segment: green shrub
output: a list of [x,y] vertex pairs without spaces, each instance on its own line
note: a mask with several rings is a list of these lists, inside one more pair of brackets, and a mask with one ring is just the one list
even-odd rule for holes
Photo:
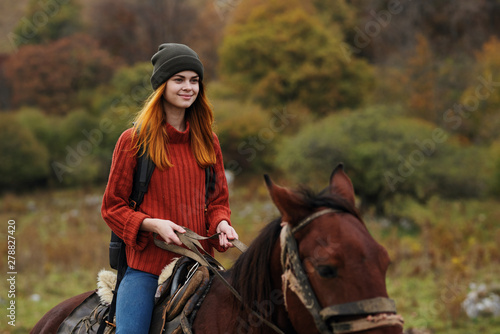
[[77,185],[80,186],[95,182],[104,178],[102,174],[103,165],[107,163],[108,159],[104,159],[101,153],[105,144],[105,138],[109,130],[110,124],[104,126],[102,122],[94,116],[82,110],[78,110],[70,113],[68,116],[61,120],[60,126],[57,130],[59,134],[60,141],[58,146],[52,148],[51,166],[54,178],[55,185],[73,186]]
[[214,106],[215,122],[215,132],[217,133],[223,153],[226,169],[230,170],[236,174],[254,174],[270,168],[269,158],[274,152],[274,147],[276,139],[273,132],[269,130],[269,116],[263,109],[251,104],[243,104],[234,100],[227,100],[223,101],[213,100]]
[[21,108],[16,114],[16,118],[21,124],[32,132],[38,141],[46,147],[51,155],[55,148],[62,144],[59,137],[59,133],[61,118],[47,115],[43,113],[40,109],[32,108]]
[[310,121],[313,117],[303,105],[296,103],[289,104],[280,108],[269,108],[265,109],[249,102],[242,102],[224,94],[228,91],[223,86],[210,84],[209,96],[213,104],[215,120],[215,131],[219,138],[226,168],[237,174],[253,175],[272,172],[274,168],[274,159],[276,155],[276,148],[279,143],[287,134],[294,133],[302,126]]
[[49,174],[49,154],[45,146],[38,141],[33,133],[27,128],[22,126],[13,114],[0,114],[0,154],[2,157],[0,160],[0,184],[2,191],[9,190],[20,190],[32,185],[42,184],[46,182]]
[[16,118],[22,127],[32,134],[47,153],[47,166],[49,166],[48,180],[52,186],[58,187],[63,186],[81,186],[99,182],[103,182],[107,179],[112,153],[116,140],[110,128],[116,126],[110,122],[103,122],[96,116],[82,110],[73,111],[64,117],[59,117],[47,115],[36,109],[24,108],[16,113]]
[[490,193],[494,196],[498,198],[500,198],[500,141],[498,141],[493,144],[489,153],[490,158],[494,161],[493,162],[492,181],[490,185]]
[[483,155],[480,150],[473,147],[464,148],[459,145],[450,134],[431,124],[419,120],[401,117],[397,111],[390,111],[380,108],[373,108],[365,111],[349,112],[330,116],[314,124],[304,127],[294,136],[285,141],[278,151],[275,167],[280,168],[299,182],[326,186],[323,181],[325,176],[340,162],[344,163],[363,205],[375,205],[378,213],[384,213],[384,203],[398,195],[408,196],[425,202],[431,195],[436,194],[448,197],[472,197],[484,194],[485,184],[482,173],[478,172]]

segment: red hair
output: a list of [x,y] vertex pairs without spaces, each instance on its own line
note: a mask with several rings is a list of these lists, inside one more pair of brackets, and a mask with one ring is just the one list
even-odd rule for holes
[[[169,159],[168,148],[168,135],[165,127],[166,117],[162,102],[164,90],[167,83],[166,82],[161,85],[149,96],[140,112],[137,115],[134,122],[134,130],[132,136],[133,145],[132,149],[137,156],[147,153],[156,166],[161,171],[173,166]],[[190,127],[190,143],[191,149],[199,166],[205,168],[216,163],[216,158],[213,141],[212,125],[214,120],[213,113],[206,95],[203,83],[200,80],[199,87],[199,92],[195,101],[186,111],[185,117]]]

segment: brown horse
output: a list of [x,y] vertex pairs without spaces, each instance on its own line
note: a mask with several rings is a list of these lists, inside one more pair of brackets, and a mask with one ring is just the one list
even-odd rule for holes
[[[332,173],[329,187],[320,194],[314,194],[308,190],[294,191],[275,185],[266,176],[266,181],[271,197],[283,217],[268,224],[246,251],[224,275],[240,294],[242,301],[238,300],[219,279],[215,279],[203,303],[198,311],[192,327],[194,333],[214,334],[219,333],[254,333],[269,334],[278,332],[266,322],[274,324],[283,333],[341,333],[402,334],[402,318],[396,315],[392,300],[388,299],[384,277],[390,260],[386,250],[372,238],[355,208],[353,185],[340,164]],[[86,296],[82,295],[60,304],[46,314],[33,329],[31,333],[55,333],[60,323]]]

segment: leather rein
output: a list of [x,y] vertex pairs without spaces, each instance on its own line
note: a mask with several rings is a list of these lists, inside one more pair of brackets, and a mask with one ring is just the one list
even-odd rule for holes
[[[286,290],[291,289],[299,298],[311,315],[319,332],[325,334],[350,333],[388,326],[399,326],[403,327],[404,320],[401,316],[396,314],[396,307],[393,300],[385,297],[379,297],[348,303],[333,305],[322,309],[312,288],[299,256],[298,246],[294,234],[317,218],[326,214],[339,213],[343,211],[328,208],[314,213],[302,220],[299,224],[292,228],[287,224],[283,227],[280,235],[281,247],[281,263],[283,271],[282,277],[283,281],[282,286],[286,306]],[[361,318],[355,320],[339,322],[335,321],[336,318],[347,316],[361,316]]]
[[[283,281],[282,287],[284,296],[286,296],[286,291],[289,287],[299,298],[312,316],[317,328],[321,334],[336,334],[351,333],[386,326],[403,326],[403,318],[396,314],[396,309],[394,301],[388,298],[380,297],[342,304],[329,306],[322,309],[311,286],[300,259],[296,240],[294,234],[320,216],[331,213],[339,213],[344,211],[325,209],[314,213],[304,219],[292,229],[288,224],[283,227],[280,235],[281,247],[281,263],[283,271],[282,277]],[[155,245],[165,250],[189,257],[205,266],[214,273],[240,302],[242,301],[241,295],[223,278],[219,271],[225,269],[218,262],[205,251],[199,241],[217,238],[219,233],[207,237],[203,237],[184,227],[187,233],[177,233],[180,240],[187,248],[172,244],[168,244],[164,241],[158,239],[155,233],[154,238]],[[249,310],[256,316],[277,333],[284,334],[284,332],[257,312]],[[365,316],[356,320],[341,322],[335,322],[335,318],[342,316]],[[229,241],[242,252],[246,252],[247,246],[237,239]],[[210,262],[216,263],[219,268],[214,267]],[[200,249],[205,252],[205,256],[201,254]],[[210,263],[205,257],[209,257]]]
[[[218,261],[205,251],[199,241],[217,238],[220,232],[208,237],[203,237],[191,230],[183,226],[187,233],[176,233],[180,240],[188,249],[174,244],[169,244],[164,241],[157,239],[157,234],[154,234],[154,239],[155,245],[165,250],[186,256],[198,262],[202,265],[207,267],[210,271],[218,277],[222,282],[240,302],[242,302],[242,298],[238,291],[220,274],[219,270],[223,270],[224,268]],[[253,310],[249,309],[249,311],[277,333],[286,334],[277,327],[277,326]],[[238,239],[234,239],[229,241],[239,250],[243,253],[248,247]],[[215,263],[218,267],[214,267],[210,262]],[[204,256],[199,250],[200,248],[205,254]],[[209,260],[206,259],[207,256]]]

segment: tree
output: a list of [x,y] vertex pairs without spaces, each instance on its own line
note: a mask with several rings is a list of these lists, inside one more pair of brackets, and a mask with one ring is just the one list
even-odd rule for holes
[[18,47],[29,44],[45,44],[74,34],[82,31],[83,27],[81,16],[81,7],[79,3],[74,1],[67,1],[60,3],[57,1],[46,1],[30,0],[27,9],[26,14],[19,22],[13,32],[8,36],[12,43]]
[[[201,4],[205,7],[204,8],[197,18],[194,25],[186,38],[187,41],[193,44],[193,46],[203,62],[204,70],[204,78],[211,80],[217,77],[217,69],[219,61],[218,47],[221,43],[223,36],[223,31],[229,15],[225,15],[217,6],[217,2],[208,1]],[[229,7],[231,2],[220,2],[223,4],[227,3]]]
[[409,92],[408,107],[411,115],[418,117],[431,122],[436,122],[438,118],[437,112],[436,101],[435,91],[436,85],[436,70],[437,66],[429,44],[426,38],[422,35],[417,35],[418,42],[415,49],[415,53],[408,61],[406,69],[406,76],[408,76],[408,94]]
[[220,51],[220,61],[221,73],[230,84],[236,88],[240,96],[250,97],[265,106],[282,106],[292,101],[299,101],[318,114],[323,114],[342,107],[354,107],[359,105],[370,90],[373,82],[372,69],[366,62],[355,58],[346,59],[340,46],[343,39],[341,29],[337,26],[331,25],[327,27],[319,21],[314,8],[298,1],[272,0],[272,1],[248,0],[242,2],[236,11],[234,23],[228,26]]
[[350,29],[353,29],[356,23],[356,19],[357,9],[350,1],[344,0],[309,0],[314,6],[317,10],[319,17],[322,17],[326,24],[338,24],[342,29],[345,35]]
[[108,81],[115,70],[120,64],[105,51],[99,48],[96,42],[86,35],[80,34],[61,39],[46,45],[28,45],[21,48],[4,63],[5,76],[9,81],[12,91],[13,106],[30,105],[38,106],[48,113],[53,114],[64,114],[79,104],[78,95],[84,90],[93,88]]
[[449,127],[475,143],[488,143],[500,137],[498,130],[500,127],[500,116],[498,112],[500,108],[500,60],[498,56],[500,52],[500,40],[493,36],[475,55],[476,61],[471,71],[476,75],[467,82],[467,86],[459,98],[459,102],[447,111],[446,115],[449,122]]
[[[171,42],[188,44],[197,50],[191,38],[194,29],[199,29],[201,11],[205,6],[205,2],[194,0],[146,0],[142,1],[132,0],[102,0],[95,3],[90,10],[94,19],[93,23],[90,29],[90,34],[98,41],[100,46],[115,56],[123,58],[129,65],[138,62],[148,61],[161,43]],[[209,29],[202,30],[199,34],[204,34],[205,39],[211,40],[213,24]]]
[[[500,8],[498,0],[473,1],[463,0],[449,1],[445,0],[425,1],[363,0],[352,0],[348,2],[357,10],[355,26],[346,42],[357,48],[354,38],[359,31],[369,34],[369,39],[361,50],[360,55],[377,64],[398,62],[405,59],[419,41],[415,37],[420,34],[426,38],[435,55],[440,59],[452,56],[472,56],[490,37],[495,36],[499,37],[500,27],[500,22],[497,18],[500,13]],[[314,0],[318,3],[322,0]],[[370,33],[370,27],[374,29]]]

